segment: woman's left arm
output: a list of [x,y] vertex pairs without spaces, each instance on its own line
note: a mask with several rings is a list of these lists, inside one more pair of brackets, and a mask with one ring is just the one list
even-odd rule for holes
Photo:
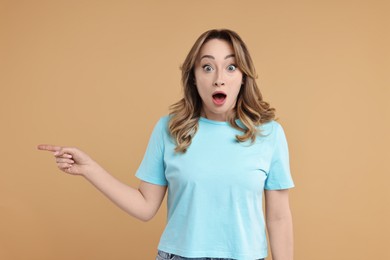
[[265,203],[266,223],[268,231],[269,238],[272,255],[273,260],[293,260],[293,230],[292,217],[289,204],[288,188],[283,190],[265,190]]

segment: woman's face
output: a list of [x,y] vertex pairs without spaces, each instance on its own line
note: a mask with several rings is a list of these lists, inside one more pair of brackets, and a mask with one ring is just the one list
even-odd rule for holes
[[212,39],[205,43],[201,48],[199,56],[196,61],[194,70],[195,76],[195,81],[198,92],[202,100],[202,116],[212,120],[221,121],[226,121],[228,113],[234,108],[243,79],[243,75],[236,65],[236,61],[233,48],[227,41],[218,39]]

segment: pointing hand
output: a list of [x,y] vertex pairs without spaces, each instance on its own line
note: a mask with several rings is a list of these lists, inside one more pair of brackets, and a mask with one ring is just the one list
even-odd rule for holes
[[90,169],[92,167],[96,164],[88,155],[77,148],[73,147],[67,147],[48,145],[43,144],[36,147],[40,150],[51,151],[55,157],[56,162],[59,169],[69,174],[76,175],[85,175]]

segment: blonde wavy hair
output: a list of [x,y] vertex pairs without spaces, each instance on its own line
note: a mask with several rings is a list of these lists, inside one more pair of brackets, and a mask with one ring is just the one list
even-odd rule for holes
[[[170,106],[170,112],[169,131],[176,143],[175,151],[179,153],[185,153],[198,129],[198,121],[201,115],[202,109],[202,101],[195,84],[194,68],[196,61],[199,57],[200,51],[203,45],[208,41],[212,39],[219,39],[227,41],[233,48],[238,68],[243,72],[243,84],[240,89],[235,107],[228,116],[228,121],[231,126],[238,130],[242,131],[243,135],[236,135],[237,142],[244,142],[251,139],[252,144],[259,133],[258,128],[261,124],[271,121],[275,118],[275,109],[265,102],[255,80],[257,76],[254,65],[246,45],[236,32],[226,29],[214,29],[205,32],[197,39],[187,56],[181,67],[182,75],[181,79],[184,92],[184,97],[176,103]],[[237,124],[236,119],[240,120],[242,125]]]

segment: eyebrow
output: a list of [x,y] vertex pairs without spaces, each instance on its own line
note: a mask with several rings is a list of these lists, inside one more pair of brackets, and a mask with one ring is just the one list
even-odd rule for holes
[[[204,58],[208,58],[216,60],[215,59],[215,57],[211,55],[204,55],[199,59],[202,60]],[[227,55],[224,59],[229,59],[227,58],[235,57],[235,54],[229,54],[231,55]]]

